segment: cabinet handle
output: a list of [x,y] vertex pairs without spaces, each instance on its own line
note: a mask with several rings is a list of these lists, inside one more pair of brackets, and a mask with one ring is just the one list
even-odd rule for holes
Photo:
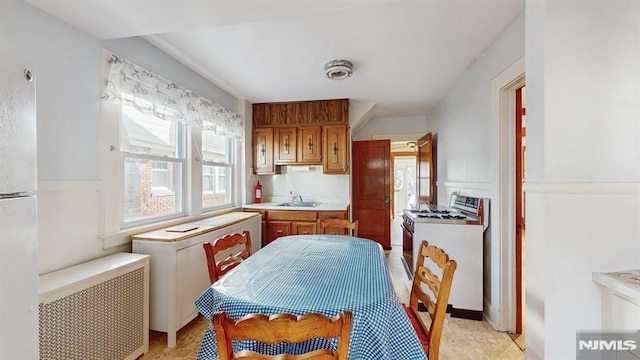
[[313,147],[313,144],[311,138],[309,138],[308,143],[309,151],[312,151]]
[[285,138],[285,144],[284,142],[285,152],[288,153],[289,153],[289,145],[288,138]]
[[337,155],[338,150],[337,143],[338,142],[334,142],[333,151],[335,156],[336,155]]

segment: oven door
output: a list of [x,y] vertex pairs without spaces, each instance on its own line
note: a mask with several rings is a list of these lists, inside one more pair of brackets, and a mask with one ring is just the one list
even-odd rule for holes
[[402,234],[403,242],[403,258],[405,262],[408,272],[409,277],[412,277],[414,269],[413,256],[413,233],[404,221],[401,226],[403,235]]

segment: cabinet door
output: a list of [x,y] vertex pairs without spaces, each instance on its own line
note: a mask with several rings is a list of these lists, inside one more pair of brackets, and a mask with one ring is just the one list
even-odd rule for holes
[[291,235],[291,222],[287,221],[269,221],[268,226],[269,232],[269,236],[266,238],[267,242],[263,243],[263,247],[272,241],[278,238],[278,237]]
[[306,101],[301,101],[299,102],[293,102],[287,103],[287,116],[288,124],[302,125],[312,122],[312,118],[310,112],[310,102]]
[[[193,301],[202,294],[203,289],[205,289],[211,284],[208,275],[208,270],[203,248],[202,243],[215,240],[212,235],[204,234],[199,236],[200,241],[191,246],[178,250],[176,254],[175,294],[167,294],[170,296],[175,296],[175,308],[170,310],[176,312],[175,324],[170,324],[171,328],[179,329],[194,318],[196,317],[198,312]],[[164,265],[170,265],[165,263]]]
[[319,126],[313,126],[311,127],[298,127],[298,163],[303,164],[322,164],[321,127]]
[[266,122],[270,125],[287,125],[287,107],[286,103],[267,103],[265,110],[265,114]]
[[266,119],[266,110],[267,104],[261,103],[263,104],[254,104],[252,105],[253,111],[253,125],[255,126],[268,125]]
[[324,130],[323,155],[323,170],[325,174],[348,174],[348,156],[347,125],[325,125]]
[[315,222],[292,222],[292,234],[295,235],[304,235],[315,234],[317,233],[317,229],[316,224]]
[[275,165],[273,155],[274,151],[273,142],[273,128],[254,128],[253,133],[253,140],[254,172],[256,174],[275,174]]
[[296,163],[297,157],[296,158],[297,138],[297,132],[295,127],[284,127],[280,128],[275,128],[274,130],[275,158],[275,164],[292,164]]

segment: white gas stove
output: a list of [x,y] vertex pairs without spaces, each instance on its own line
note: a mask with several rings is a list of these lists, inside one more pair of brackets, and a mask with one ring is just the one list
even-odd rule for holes
[[484,235],[489,225],[489,199],[453,194],[450,200],[449,207],[430,205],[422,205],[420,209],[410,209],[404,210],[403,219],[403,250],[405,261],[412,274],[415,268],[414,259],[417,259],[417,251],[422,240],[427,240],[429,244],[437,246],[445,250],[451,258],[457,261],[458,267],[454,275],[454,279],[449,302],[452,316],[481,320],[483,307],[483,263]]

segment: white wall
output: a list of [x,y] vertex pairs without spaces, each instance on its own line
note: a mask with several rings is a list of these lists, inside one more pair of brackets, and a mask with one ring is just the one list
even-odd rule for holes
[[638,269],[640,265],[640,145],[640,80],[640,3],[634,0],[577,2],[572,0],[527,2],[527,50],[526,61],[527,83],[527,164],[528,178],[525,184],[527,199],[527,242],[526,249],[527,269],[526,343],[528,359],[567,359],[576,357],[576,331],[601,329],[600,288],[592,282],[592,272]]
[[323,174],[323,168],[320,164],[316,166],[281,166],[281,174],[273,175],[265,175],[257,176],[263,186],[264,197],[271,198],[275,201],[287,201],[289,197],[289,193],[300,194],[304,201],[316,201],[328,203],[350,203],[350,175]]
[[[437,151],[437,173],[438,203],[448,205],[449,197],[452,191],[459,191],[463,194],[491,199],[491,207],[497,206],[497,194],[493,192],[494,170],[500,162],[493,158],[493,143],[500,140],[497,134],[492,134],[492,79],[524,55],[525,26],[523,13],[507,27],[502,35],[482,54],[468,71],[452,88],[428,115],[428,130],[434,134]],[[507,311],[500,302],[501,292],[500,284],[501,278],[500,249],[502,242],[499,232],[500,224],[492,208],[491,225],[485,240],[485,255],[484,259],[486,272],[484,280],[485,286],[485,314],[494,326],[501,326],[501,311]]]
[[[102,195],[100,145],[100,108],[102,52],[102,42],[85,35],[55,18],[20,0],[2,0],[0,4],[0,37],[32,61],[36,78],[39,195],[38,204],[39,228],[39,274],[46,273],[118,251],[130,251],[129,245],[103,250],[103,241],[98,237],[101,233],[101,200]],[[140,39],[121,39],[104,42],[113,50],[169,77],[177,76],[174,80],[240,113],[243,109],[239,101]]]
[[[427,120],[425,116],[418,116],[414,117],[382,118],[372,118],[363,128],[352,134],[353,141],[380,139],[386,139],[402,141],[405,140],[416,140],[427,133]],[[403,138],[396,138],[399,136]]]

